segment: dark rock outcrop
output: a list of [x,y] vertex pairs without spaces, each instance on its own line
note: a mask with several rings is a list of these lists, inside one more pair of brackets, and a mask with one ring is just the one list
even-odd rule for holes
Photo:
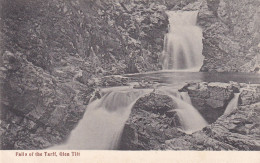
[[224,112],[226,107],[230,101],[234,96],[234,92],[237,92],[239,88],[238,84],[222,83],[212,82],[214,83],[190,83],[185,86],[179,91],[187,91],[191,99],[193,105],[209,123],[212,123],[216,121],[218,117],[220,117]]
[[94,83],[98,86],[105,87],[110,86],[108,87],[119,86],[125,86],[129,84],[129,78],[117,75],[112,75],[114,76],[107,76],[97,79],[96,83]]
[[246,86],[245,89],[244,87],[241,93],[240,98],[239,104],[242,106],[249,105],[260,101],[260,86],[256,85],[251,85],[250,87]]
[[133,108],[130,116],[125,126],[122,136],[121,142],[120,149],[127,150],[141,150],[160,149],[160,145],[171,138],[178,137],[185,134],[179,130],[180,124],[179,118],[174,109],[176,109],[176,104],[169,96],[152,93],[140,98],[136,103]]

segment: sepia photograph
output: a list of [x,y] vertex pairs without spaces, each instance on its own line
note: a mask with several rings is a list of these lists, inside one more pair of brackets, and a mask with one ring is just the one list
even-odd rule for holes
[[[80,156],[81,150],[131,151],[260,151],[260,0],[0,0],[0,151],[19,151],[12,155],[16,157],[36,154],[40,156]],[[34,153],[22,152],[34,149]]]

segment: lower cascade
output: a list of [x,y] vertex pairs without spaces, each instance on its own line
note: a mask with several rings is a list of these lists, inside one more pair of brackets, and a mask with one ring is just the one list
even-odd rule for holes
[[197,110],[197,109],[192,106],[191,100],[187,92],[183,92],[171,91],[171,90],[166,88],[164,91],[166,95],[170,96],[177,104],[177,109],[176,109],[178,116],[179,116],[182,127],[182,129],[185,133],[189,134],[202,129],[203,128],[209,124],[206,121]]
[[[95,100],[89,104],[83,118],[79,123],[77,127],[73,130],[69,138],[64,144],[53,147],[49,149],[82,149],[108,150],[117,149],[120,142],[121,135],[123,131],[126,122],[130,115],[132,108],[138,99],[143,96],[151,92],[151,89],[136,89],[116,90],[115,92],[113,88],[113,91],[109,91],[105,93],[100,99]],[[196,131],[200,130],[207,125],[207,123],[195,108],[191,104],[190,97],[186,92],[170,91],[171,89],[168,88],[159,90],[160,94],[165,94],[172,98],[177,104],[177,108],[176,111],[180,119],[180,122],[182,126],[181,130],[182,130],[186,133],[192,133]]]
[[73,130],[69,138],[65,144],[61,145],[51,148],[52,149],[97,149],[117,149],[118,144],[124,125],[128,118],[131,112],[131,108],[132,108],[137,99],[146,94],[148,90],[133,90],[126,90],[128,91],[121,90],[113,92],[108,92],[100,99],[94,101],[89,104],[83,118],[79,123],[77,127]]
[[224,115],[228,115],[229,114],[237,108],[238,102],[239,97],[240,93],[235,93],[235,94],[232,100],[230,101],[225,110]]
[[165,36],[164,42],[164,46],[162,60],[162,66],[164,70],[193,70],[198,71],[201,66],[203,62],[202,49],[203,46],[202,41],[202,31],[200,27],[196,25],[197,19],[198,11],[168,11],[167,14],[169,18],[169,32]]

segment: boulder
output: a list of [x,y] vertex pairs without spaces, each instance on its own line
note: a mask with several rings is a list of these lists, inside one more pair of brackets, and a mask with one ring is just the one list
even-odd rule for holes
[[238,88],[241,87],[236,83],[224,83],[214,82],[208,83],[202,82],[200,83],[189,83],[179,90],[182,91],[188,92],[188,93],[191,99],[193,105],[209,123],[212,123],[217,120],[217,118],[221,116],[224,112],[226,107],[230,101],[234,96],[234,92],[238,92]]
[[123,86],[125,86],[129,84],[129,79],[126,77],[125,77],[118,75],[110,75],[112,76],[107,76],[99,78],[96,79],[95,84],[96,86],[105,87]]
[[169,96],[165,95],[161,95],[153,93],[152,93],[147,96],[140,98],[136,103],[134,107],[134,108],[144,110],[148,112],[151,112],[157,114],[163,115],[168,111],[174,109],[176,105],[172,99]]
[[241,94],[240,93],[240,98],[239,105],[245,106],[243,105],[249,105],[253,103],[258,102],[260,101],[260,86],[250,86],[252,87],[244,88],[243,87]]
[[165,95],[156,94],[152,93],[148,95],[140,98],[136,103],[132,109],[131,115],[126,123],[122,136],[121,140],[120,149],[125,150],[143,150],[160,149],[160,145],[165,143],[165,141],[175,137],[178,137],[185,134],[179,130],[180,126],[180,122],[179,118],[174,109],[176,109],[176,103],[169,97]]

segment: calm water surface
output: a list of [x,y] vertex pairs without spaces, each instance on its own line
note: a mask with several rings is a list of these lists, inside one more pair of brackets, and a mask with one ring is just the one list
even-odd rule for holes
[[219,82],[228,83],[232,81],[240,83],[255,84],[260,84],[260,74],[246,73],[227,73],[207,72],[170,72],[156,71],[158,72],[153,72],[134,74],[128,74],[124,77],[128,77],[134,81],[138,81],[142,80],[168,84],[180,83],[193,82],[203,82],[201,81],[208,82]]

